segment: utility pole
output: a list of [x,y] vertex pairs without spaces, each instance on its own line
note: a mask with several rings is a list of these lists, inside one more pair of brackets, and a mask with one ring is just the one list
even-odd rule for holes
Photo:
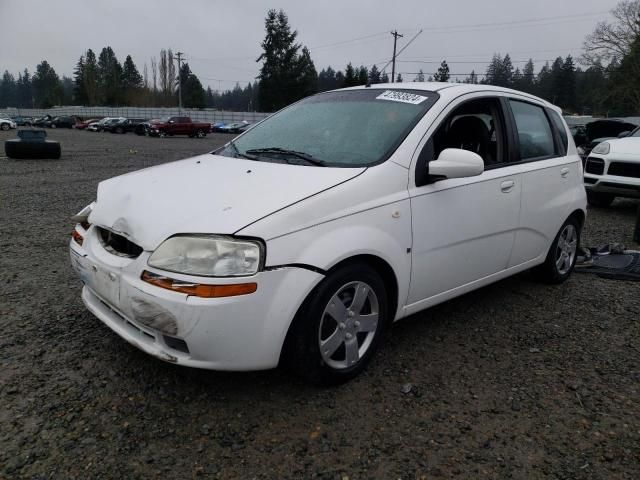
[[392,73],[391,82],[395,84],[395,73],[396,53],[396,49],[397,41],[398,37],[403,37],[403,35],[399,34],[398,35],[397,29],[396,31],[390,32],[394,39],[393,55],[392,60]]
[[181,85],[181,65],[183,52],[177,52],[174,54],[176,58],[177,56],[178,68],[178,84],[179,106],[179,115],[181,115],[182,106]]

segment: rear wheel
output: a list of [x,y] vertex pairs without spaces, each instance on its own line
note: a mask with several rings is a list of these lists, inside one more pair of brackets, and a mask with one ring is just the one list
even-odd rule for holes
[[198,131],[197,129],[196,136],[199,138],[204,138],[206,136],[206,132],[204,132],[204,130],[199,129]]
[[547,283],[562,283],[569,277],[573,270],[576,262],[578,249],[580,242],[581,225],[576,217],[572,215],[563,225],[554,240],[546,258],[545,263],[534,269],[534,272],[539,279]]
[[366,366],[378,345],[388,320],[388,302],[384,283],[378,273],[366,264],[351,264],[336,270],[323,280],[309,296],[295,318],[285,344],[284,359],[288,366],[300,376],[313,383],[326,385],[343,383],[358,375]]
[[2,123],[0,127],[3,131],[8,131],[10,129],[10,125],[7,123]]
[[615,195],[611,194],[591,191],[587,189],[587,200],[590,205],[598,207],[607,207],[611,205],[615,198]]

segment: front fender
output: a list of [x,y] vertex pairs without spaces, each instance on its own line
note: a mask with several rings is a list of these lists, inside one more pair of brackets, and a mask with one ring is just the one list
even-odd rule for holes
[[409,199],[406,199],[348,216],[269,240],[267,244],[267,252],[266,267],[273,267],[295,264],[303,264],[324,270],[328,270],[343,261],[359,255],[373,255],[387,262],[395,273],[398,285],[398,308],[395,319],[399,318],[408,293],[411,263],[411,215]]

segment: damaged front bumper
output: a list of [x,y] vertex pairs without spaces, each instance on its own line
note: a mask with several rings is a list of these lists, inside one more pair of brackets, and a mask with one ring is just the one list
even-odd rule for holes
[[[136,258],[118,256],[104,249],[94,226],[82,232],[82,246],[73,238],[70,243],[70,256],[72,265],[84,284],[82,295],[83,302],[92,313],[119,335],[136,347],[162,360],[187,366],[219,370],[259,370],[277,366],[282,346],[289,326],[301,302],[322,278],[322,274],[299,268],[284,268],[261,272],[244,280],[257,283],[257,290],[252,294],[218,298],[201,298],[160,288],[141,280],[142,271],[163,273],[146,265],[151,252],[144,252]],[[237,283],[238,278],[215,278],[206,281],[221,285]],[[172,274],[178,280],[197,283],[201,278]]]

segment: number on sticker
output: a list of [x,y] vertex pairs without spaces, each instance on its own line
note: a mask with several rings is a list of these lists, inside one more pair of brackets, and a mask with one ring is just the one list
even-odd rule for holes
[[406,92],[394,91],[387,90],[375,98],[375,99],[393,101],[412,104],[416,105],[421,103],[427,99],[427,97],[420,95]]

